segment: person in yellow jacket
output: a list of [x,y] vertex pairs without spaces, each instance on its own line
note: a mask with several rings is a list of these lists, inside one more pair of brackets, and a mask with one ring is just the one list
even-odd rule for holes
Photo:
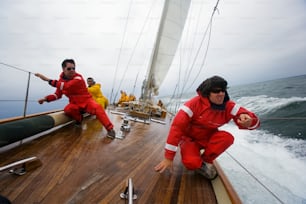
[[117,105],[122,105],[123,102],[128,102],[128,96],[125,91],[122,90],[120,91],[121,95],[117,103]]
[[128,101],[136,101],[136,99],[135,95],[131,94],[128,96]]
[[88,77],[87,79],[88,89],[89,92],[97,103],[99,103],[105,110],[107,107],[109,102],[108,101],[108,100],[103,94],[101,90],[101,86],[98,82],[97,84],[92,77]]

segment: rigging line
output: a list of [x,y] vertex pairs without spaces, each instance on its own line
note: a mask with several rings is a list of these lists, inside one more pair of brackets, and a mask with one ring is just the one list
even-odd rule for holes
[[[184,92],[187,85],[188,80],[190,77],[192,71],[194,67],[196,60],[193,60],[193,61],[185,81],[184,81],[182,90],[180,94],[180,98],[182,96]],[[204,38],[203,38],[198,50],[197,51],[195,58],[196,59],[198,57],[200,50],[201,47],[203,42],[206,37],[208,29],[209,30],[211,30],[211,21],[208,25],[206,32],[205,30]],[[209,44],[209,42],[208,42],[206,47],[206,51],[205,52],[203,61],[205,61],[207,55]],[[192,84],[189,86],[187,90],[192,86],[195,80],[193,80]],[[198,72],[199,73],[200,73],[202,68],[201,66]],[[210,37],[209,35],[209,39],[210,41]],[[197,75],[196,78],[198,77]]]
[[138,72],[136,76],[136,77],[133,88],[132,94],[135,95],[135,91],[136,85],[138,79],[139,71]]
[[[199,25],[200,21],[200,17],[202,13],[203,6],[204,4],[202,3],[201,5],[200,12],[198,13],[196,26],[195,27],[196,29],[195,34],[197,34],[200,26]],[[197,37],[193,37],[192,40],[192,45],[190,49],[193,49],[195,46],[195,41],[196,43],[195,38]],[[190,62],[192,57],[191,56],[191,51],[190,53],[190,57],[188,59],[188,63],[186,64],[190,64],[192,62]],[[188,76],[188,69],[186,69],[185,74],[185,76]],[[186,80],[187,82],[187,78],[184,78],[184,79],[183,83],[187,83]]]
[[167,107],[168,106],[171,104],[173,104],[173,102],[172,102],[175,97],[176,91],[178,88],[178,84],[176,84],[175,88],[172,95],[171,95],[170,99],[165,106]]
[[[110,101],[112,101],[112,99],[115,83],[116,78],[118,70],[120,60],[121,56],[122,49],[126,34],[127,24],[128,26],[128,20],[129,18],[133,0],[131,0],[130,4],[129,5],[128,14],[126,20],[127,18],[124,28],[124,34],[121,42],[121,46],[119,52],[116,66],[113,82],[111,94]],[[113,100],[113,104],[114,103],[117,96],[117,94],[116,94]]]
[[[183,41],[180,45],[179,50],[179,65],[178,80],[176,84],[175,90],[174,90],[172,98],[173,97],[174,97],[175,92],[176,88],[179,90],[180,83],[178,82],[181,81],[182,67],[182,57]],[[179,22],[182,22],[182,3],[180,0],[179,4],[180,2],[179,18],[180,16]],[[192,23],[189,23],[188,26],[188,30],[190,30],[190,24]],[[187,37],[189,33],[187,31]],[[180,26],[182,26],[181,24]],[[188,40],[188,37],[187,38]]]
[[266,186],[255,176],[245,167],[236,159],[227,151],[225,152],[242,168],[252,177],[264,188],[276,199],[281,203],[284,204],[286,204],[276,195]]
[[[141,29],[141,31],[139,37],[137,39],[135,46],[133,48],[132,53],[128,61],[128,62],[121,79],[116,93],[120,92],[119,91],[126,74],[129,66],[132,60],[135,53],[136,49],[137,46],[140,41],[140,39],[142,35],[144,32],[145,26],[147,25],[149,17],[150,16],[153,9],[153,4],[154,6],[155,1],[151,1],[153,2],[146,17],[145,21]],[[139,73],[141,68],[138,68],[138,72],[137,77]],[[134,88],[136,85],[136,80],[135,83]],[[137,81],[137,78],[136,79]]]
[[[203,4],[201,4],[200,12],[198,12],[197,21],[195,22],[197,22],[195,27],[196,29],[195,33],[197,33],[199,28],[200,16],[202,12],[201,12],[203,8]],[[181,72],[179,72],[179,75],[177,83],[177,97],[180,98],[182,97],[182,94],[180,94],[180,87],[179,87],[181,79]],[[186,69],[184,75],[185,77],[182,78],[183,82],[181,83],[183,84],[187,83],[188,77],[185,76],[188,76],[189,69]],[[190,52],[189,56],[187,56],[187,64],[190,64],[191,58],[192,53]],[[189,18],[189,21],[187,30],[189,30],[190,32],[191,20],[193,18]],[[192,45],[190,49],[194,47],[195,43],[195,37],[193,37],[192,40]],[[171,101],[175,96],[175,95],[174,93],[170,99],[169,103],[166,105],[170,105],[168,104],[172,102]],[[187,33],[187,38],[186,36],[187,40],[189,38],[188,36],[192,33],[188,32]],[[188,44],[187,42],[186,40],[186,44]],[[195,7],[190,7],[193,8]],[[179,64],[181,65],[181,63]],[[181,68],[181,66],[179,67]],[[188,51],[188,48],[187,49]],[[190,71],[191,73],[191,70]]]
[[[0,99],[0,102],[23,102],[26,100],[22,99]],[[33,100],[28,100],[28,102],[37,102],[37,100],[31,99]]]
[[211,39],[212,29],[212,25],[214,13],[215,13],[217,10],[219,14],[219,12],[218,8],[219,0],[218,0],[214,8],[214,10],[210,20],[209,32],[207,44],[206,50],[204,56],[204,57],[200,66],[200,68],[197,74],[196,75],[196,76],[191,84],[187,89],[188,90],[190,89],[195,82],[198,77],[199,77],[203,67],[206,62],[208,51]]
[[1,62],[0,63],[1,64],[8,67],[21,71],[29,73],[34,74],[34,73],[21,68],[11,65]]
[[[181,81],[182,63],[182,57],[183,59],[182,55],[184,54],[183,51],[183,46],[184,48],[183,44],[184,42],[182,41],[181,40],[179,51],[180,49],[179,56],[179,74],[177,83],[179,88],[179,81]],[[188,31],[190,31],[191,21],[192,18],[188,18],[187,16],[188,21],[186,20],[188,22],[186,22],[188,26],[186,29]],[[186,46],[188,44],[188,40],[189,38],[190,32],[186,32],[187,34],[186,33],[186,38],[187,40],[185,41]],[[186,76],[188,70],[186,68],[184,75]],[[190,6],[191,7],[190,9],[190,13],[192,13],[191,8],[194,8]],[[181,8],[180,9],[180,14],[181,12]],[[182,21],[180,18],[180,22]],[[192,38],[193,40],[194,42],[194,38]],[[181,18],[181,13],[180,16]],[[181,3],[180,6],[181,7]],[[188,47],[187,48],[188,50]]]
[[205,52],[204,57],[197,74],[196,73],[196,77],[195,77],[192,82],[186,90],[189,90],[195,82],[200,75],[201,72],[203,67],[204,67],[204,65],[206,61],[209,47],[210,43],[211,36],[212,26],[211,24],[209,31],[207,46]]
[[260,120],[306,120],[306,117],[269,117],[267,118],[260,118]]
[[[208,30],[211,30],[212,22],[213,18],[215,13],[218,9],[219,0],[217,0],[217,2],[215,6],[211,16],[210,19],[209,23],[205,31],[204,35],[202,39],[199,47],[197,51],[192,64],[190,70],[189,74],[186,81],[183,86],[183,88],[181,94],[182,95],[184,91],[184,87],[185,87],[188,80],[190,76],[191,72],[191,71],[193,68],[195,64],[196,58],[198,58],[200,51],[201,48],[206,37]],[[204,61],[206,60],[206,54],[205,56]],[[201,67],[200,71],[202,69]],[[210,41],[210,36],[209,39]],[[207,48],[208,50],[208,45]]]

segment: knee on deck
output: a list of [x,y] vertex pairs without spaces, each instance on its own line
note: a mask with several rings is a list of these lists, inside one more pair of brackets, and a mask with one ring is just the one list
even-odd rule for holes
[[185,167],[190,170],[194,170],[200,168],[202,164],[202,160],[201,157],[193,157],[191,158],[186,158],[182,159],[182,162]]

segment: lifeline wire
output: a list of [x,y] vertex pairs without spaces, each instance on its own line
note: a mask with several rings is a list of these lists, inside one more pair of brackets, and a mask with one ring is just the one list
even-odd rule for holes
[[236,159],[227,151],[225,152],[242,168],[252,177],[264,188],[276,199],[280,202],[280,203],[285,204],[281,199],[280,201],[280,198],[276,195],[267,187],[255,176],[245,167]]
[[26,72],[28,73],[35,74],[31,72],[21,68],[11,65],[1,62],[0,63],[1,64],[8,67],[19,70],[20,71]]
[[261,118],[261,120],[306,120],[306,117],[272,117],[270,118]]

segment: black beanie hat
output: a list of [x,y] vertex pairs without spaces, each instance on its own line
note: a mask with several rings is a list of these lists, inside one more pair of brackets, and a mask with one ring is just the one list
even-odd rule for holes
[[212,89],[216,88],[220,88],[226,90],[227,86],[227,81],[221,77],[219,76],[214,76],[210,78],[209,78],[202,82],[196,90],[196,91],[204,97],[207,97],[211,91]]

